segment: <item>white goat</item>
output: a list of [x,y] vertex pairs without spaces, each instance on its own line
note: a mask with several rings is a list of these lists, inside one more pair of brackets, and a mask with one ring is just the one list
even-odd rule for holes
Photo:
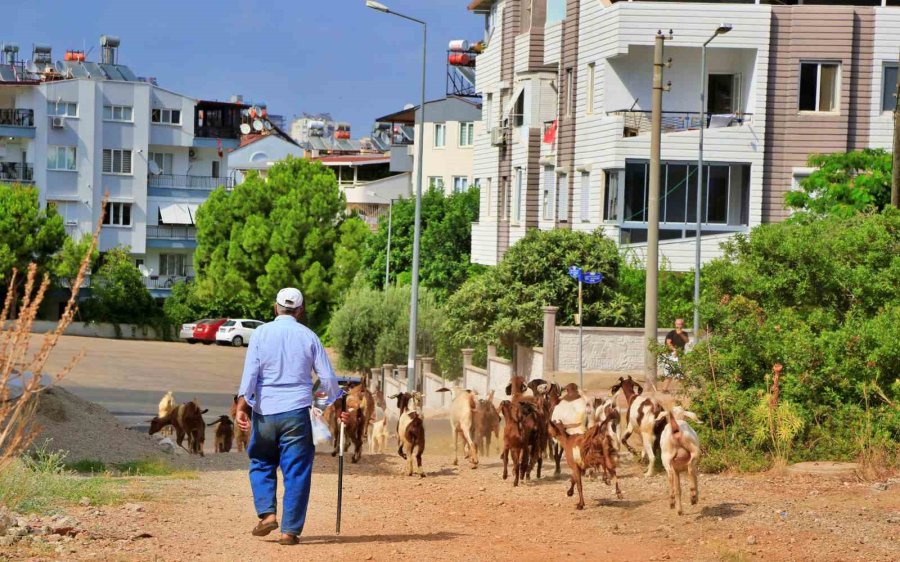
[[459,437],[462,436],[464,441],[464,456],[469,459],[473,469],[478,466],[478,457],[477,448],[473,439],[474,417],[477,406],[476,396],[474,392],[457,386],[450,388],[441,388],[437,392],[450,392],[452,399],[450,406],[450,414],[451,430],[454,442],[454,455],[453,466],[458,465],[458,451]]
[[562,422],[568,435],[577,435],[584,434],[586,430],[589,410],[588,401],[580,391],[575,383],[567,385],[564,389],[565,393],[560,397],[560,401],[554,408],[551,414],[551,422]]
[[699,500],[698,477],[698,467],[700,456],[700,442],[696,433],[685,420],[685,418],[701,423],[695,414],[677,406],[671,410],[661,412],[656,419],[660,421],[666,420],[666,425],[661,434],[660,443],[662,462],[666,470],[668,479],[670,502],[670,508],[677,508],[678,516],[683,514],[681,499],[681,487],[680,476],[682,472],[687,472],[690,479],[690,500],[692,505],[696,505]]
[[368,438],[369,449],[370,453],[383,453],[387,444],[389,438],[390,416],[386,410],[378,405],[375,410],[375,420],[372,425]]
[[636,397],[632,403],[628,415],[628,425],[621,441],[631,452],[636,454],[635,450],[628,444],[628,440],[633,432],[637,430],[641,437],[643,450],[642,458],[646,458],[649,464],[645,476],[649,477],[653,475],[655,467],[654,441],[655,437],[654,428],[657,418],[663,410],[658,400],[652,396],[645,393]]
[[[176,402],[172,391],[170,390],[163,396],[158,405],[158,417],[163,418],[176,408]],[[175,435],[172,426],[166,426],[161,430],[160,435],[169,436]]]

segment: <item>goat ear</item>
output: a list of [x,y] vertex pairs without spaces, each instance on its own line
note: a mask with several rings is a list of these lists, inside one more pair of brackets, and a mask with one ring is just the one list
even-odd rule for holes
[[512,386],[511,382],[510,384],[507,384],[505,388],[505,393],[507,396],[511,395]]
[[208,411],[208,409],[205,409],[200,412],[201,416],[202,414],[206,414]]
[[690,411],[685,410],[683,413],[684,417],[690,419],[696,423],[702,425],[702,422],[703,423],[695,413]]
[[396,399],[399,395],[400,394],[396,394],[386,397],[389,399]]
[[450,389],[445,387],[443,387],[441,388],[436,390],[436,392],[450,392]]
[[641,395],[644,389],[640,384],[636,383],[634,383],[634,385],[637,389],[637,393]]
[[657,415],[655,419],[657,421],[661,421],[666,419],[668,415],[668,412],[664,410]]

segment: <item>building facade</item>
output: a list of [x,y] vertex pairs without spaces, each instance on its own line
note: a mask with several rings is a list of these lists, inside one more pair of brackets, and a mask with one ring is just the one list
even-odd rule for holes
[[[701,209],[703,258],[719,257],[723,241],[758,224],[785,219],[784,196],[809,171],[807,155],[872,147],[891,148],[891,121],[900,49],[900,9],[895,2],[829,2],[823,5],[800,2],[629,2],[573,0],[475,0],[469,8],[485,17],[486,50],[477,58],[476,86],[483,98],[483,132],[475,137],[473,179],[483,187],[479,221],[473,225],[472,261],[492,265],[530,228],[602,231],[640,257],[645,249],[653,45],[658,30],[674,32],[664,54],[673,61],[664,74],[672,89],[664,94],[660,210],[660,253],[673,270],[693,268],[697,213],[696,196],[699,182],[703,193]],[[706,77],[701,77],[701,47],[724,22],[733,27],[708,45]],[[699,127],[705,126],[703,178],[697,170]],[[701,83],[707,84],[706,121],[700,124]]]
[[100,252],[126,245],[145,277],[145,283],[155,296],[166,296],[174,284],[193,276],[193,253],[196,246],[195,219],[197,209],[217,186],[232,187],[228,176],[227,149],[237,147],[242,107],[236,104],[198,100],[160,88],[153,83],[135,77],[128,67],[117,63],[118,39],[103,37],[101,62],[86,61],[82,52],[67,52],[65,61],[53,62],[49,46],[36,46],[31,61],[17,61],[15,45],[5,45],[0,78],[0,180],[37,184],[42,204],[56,207],[72,237],[90,233],[100,216],[103,197],[109,195],[100,238]]
[[[449,193],[465,191],[476,184],[473,177],[473,156],[476,138],[483,134],[480,105],[468,98],[452,97],[426,102],[424,132],[420,131],[419,119],[421,110],[417,105],[376,119],[378,123],[390,125],[391,134],[391,172],[409,172],[410,181],[416,181],[419,164],[416,160],[418,148],[416,144],[420,138],[423,143],[423,189],[435,188]],[[411,184],[409,189],[411,193],[415,186]]]

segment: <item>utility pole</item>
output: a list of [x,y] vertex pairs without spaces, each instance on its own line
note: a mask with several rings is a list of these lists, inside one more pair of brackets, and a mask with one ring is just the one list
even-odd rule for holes
[[891,204],[896,208],[900,208],[900,75],[898,75],[897,86],[895,97],[895,108],[893,114],[894,121],[893,142],[892,177]]
[[670,90],[670,84],[663,85],[664,67],[669,66],[671,61],[664,62],[664,51],[665,41],[672,39],[672,30],[666,36],[660,29],[655,38],[652,102],[651,135],[651,148],[649,176],[648,215],[646,263],[645,312],[645,370],[646,382],[650,387],[655,388],[657,369],[657,359],[655,350],[650,347],[657,343],[658,320],[658,301],[659,208],[660,186],[662,99],[663,92]]

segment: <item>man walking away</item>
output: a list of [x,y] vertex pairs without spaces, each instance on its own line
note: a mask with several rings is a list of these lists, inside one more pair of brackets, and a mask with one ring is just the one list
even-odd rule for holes
[[665,362],[664,371],[664,375],[665,381],[663,385],[663,392],[668,392],[672,379],[683,380],[683,372],[679,364],[679,356],[683,354],[689,338],[688,334],[683,331],[684,320],[680,318],[675,320],[675,328],[666,335],[665,341],[669,354]]
[[312,435],[310,412],[313,396],[313,383],[311,371],[315,369],[320,382],[319,389],[327,394],[328,403],[335,402],[342,392],[323,346],[316,334],[299,322],[303,312],[303,296],[297,288],[285,288],[278,292],[274,308],[276,319],[256,329],[250,341],[240,386],[236,420],[240,429],[252,431],[247,452],[250,459],[249,475],[256,511],[260,521],[252,531],[253,536],[266,536],[278,527],[276,497],[278,466],[282,470],[284,486],[281,545],[297,545],[305,523],[310,490],[315,448]]

